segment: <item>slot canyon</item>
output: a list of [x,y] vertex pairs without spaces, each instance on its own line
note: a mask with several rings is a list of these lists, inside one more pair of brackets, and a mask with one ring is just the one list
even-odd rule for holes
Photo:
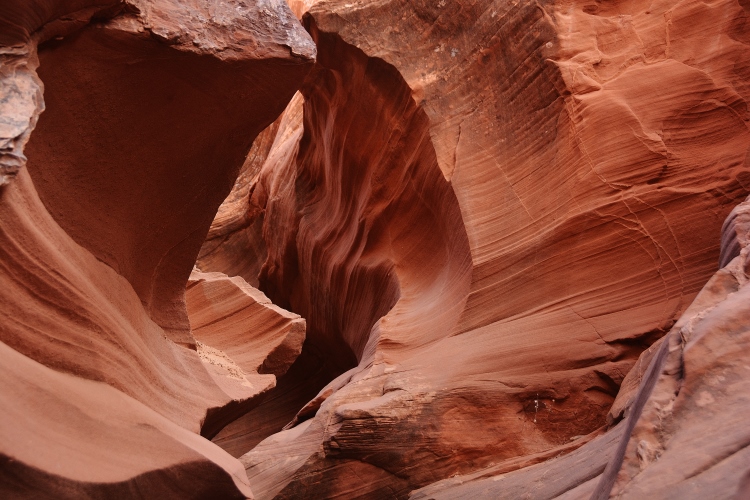
[[0,497],[10,499],[532,499],[750,499],[750,79],[750,1],[734,0],[0,0]]

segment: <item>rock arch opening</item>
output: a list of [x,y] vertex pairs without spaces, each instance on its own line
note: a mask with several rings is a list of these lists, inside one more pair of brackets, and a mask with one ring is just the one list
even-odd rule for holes
[[[257,284],[275,303],[303,316],[307,322],[307,336],[301,356],[260,406],[226,428],[214,440],[235,455],[246,452],[266,436],[278,431],[295,416],[295,423],[311,417],[324,398],[346,381],[338,381],[309,405],[321,389],[345,371],[377,362],[394,362],[402,353],[446,334],[457,321],[469,287],[471,263],[468,243],[456,197],[440,170],[430,137],[428,118],[413,99],[411,90],[395,68],[342,41],[337,35],[320,32],[308,16],[306,26],[318,46],[318,62],[276,127],[275,139],[262,168],[246,190],[250,204],[244,208],[242,229],[218,232],[206,242],[197,266],[229,273],[238,269],[250,270],[249,282],[258,269]],[[263,263],[236,264],[238,259],[257,259],[259,255]]]

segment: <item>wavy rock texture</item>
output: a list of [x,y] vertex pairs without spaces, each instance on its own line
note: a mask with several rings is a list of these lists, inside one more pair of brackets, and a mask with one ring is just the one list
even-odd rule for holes
[[[260,172],[275,141],[281,120],[280,116],[275,122],[261,132],[256,138],[231,191],[220,207],[200,251],[197,262],[198,268],[219,269],[229,276],[239,276],[252,286],[257,288],[259,270],[266,258],[265,241],[260,237],[264,218],[259,206],[248,205],[259,179]],[[252,229],[246,229],[252,224]]]
[[750,495],[746,431],[748,364],[748,202],[738,205],[750,190],[750,7],[746,0],[509,1],[505,0],[291,0],[307,34],[281,0],[9,0],[0,11],[0,371],[4,388],[0,393],[0,497],[64,497],[453,498],[743,497]]
[[[270,238],[279,233],[279,226],[274,222],[264,223],[269,193],[274,198],[293,198],[294,174],[287,175],[276,173],[276,166],[290,166],[289,155],[296,151],[301,132],[302,100],[298,93],[292,100],[280,119],[278,133],[275,137],[265,169],[253,180],[249,187],[250,199],[234,206],[240,211],[235,217],[247,217],[250,223],[236,231],[230,231],[222,243],[215,245],[216,240],[208,239],[201,252],[200,265],[230,273],[238,268],[234,266],[237,261],[242,268],[260,269],[265,261],[267,252],[262,230],[265,226]],[[268,436],[282,429],[294,416],[298,410],[316,396],[320,389],[350,365],[340,368],[336,358],[311,344],[310,323],[302,353],[285,375],[279,377],[276,387],[265,396],[261,405],[225,427],[213,440],[232,455],[239,457]],[[262,251],[244,253],[242,249],[248,245]],[[240,176],[234,190],[242,189],[243,180]],[[270,220],[278,221],[280,216],[272,214]],[[256,276],[247,277],[248,281],[259,281]],[[211,231],[221,229],[221,225],[215,224]],[[295,208],[281,203],[285,208]],[[209,248],[210,255],[204,253]],[[260,227],[261,233],[255,232]]]
[[198,345],[198,354],[222,385],[238,386],[244,394],[238,394],[232,403],[210,413],[210,422],[205,423],[200,431],[202,435],[210,438],[217,434],[222,428],[258,405],[262,396],[275,386],[277,377],[285,373],[300,353],[305,336],[305,321],[297,315],[284,310],[274,305],[258,290],[250,286],[240,277],[230,278],[220,273],[204,273],[194,270],[189,279],[186,292],[186,300],[192,331]]
[[[12,2],[2,7],[2,134],[3,187],[0,193],[0,325],[3,388],[0,492],[4,498],[39,496],[69,498],[135,495],[199,498],[214,495],[239,498],[253,496],[238,461],[196,434],[216,424],[216,412],[256,397],[258,390],[217,371],[197,354],[185,309],[184,288],[201,244],[220,203],[228,193],[255,135],[277,117],[310,69],[316,49],[284,3],[143,2]],[[29,158],[23,170],[21,152]]]
[[[405,497],[409,491],[434,481],[525,456],[539,456],[605,425],[620,387],[643,350],[668,332],[715,270],[722,220],[750,188],[749,70],[747,7],[736,2],[566,3],[446,2],[389,2],[365,4],[330,1],[295,5],[318,46],[318,63],[303,87],[303,120],[289,108],[248,203],[250,241],[263,238],[263,254],[249,257],[260,270],[259,285],[273,301],[307,318],[309,335],[299,362],[316,355],[335,372],[351,367],[306,404],[307,390],[296,397],[277,395],[262,430],[279,429],[294,407],[303,408],[286,429],[259,444],[251,420],[235,422],[233,450],[255,447],[242,458],[256,494],[263,498],[382,496]],[[414,192],[399,199],[389,194],[412,185]],[[625,414],[622,407],[608,418],[612,424]],[[629,392],[638,387],[638,377],[630,376]],[[285,387],[288,396],[306,378]]]
[[[107,22],[77,32],[61,42],[50,41],[40,53],[40,76],[45,83],[45,97],[48,109],[27,148],[32,177],[48,210],[73,238],[131,282],[153,318],[177,343],[190,344],[189,329],[182,296],[185,282],[216,210],[229,191],[254,137],[280,112],[304,73],[309,59],[289,55],[296,50],[311,56],[315,48],[295,41],[301,35],[290,14],[284,19],[265,18],[246,5],[247,12],[237,11],[229,5],[165,3],[144,7],[140,15],[126,13]],[[135,166],[147,163],[150,173],[147,184],[131,172]],[[268,25],[264,37],[253,36],[257,16]],[[286,90],[275,88],[274,80],[290,81]],[[57,130],[79,130],[75,137],[62,136]],[[236,92],[236,81],[242,81],[244,89]],[[249,126],[249,115],[258,116]]]
[[553,449],[543,457],[530,457],[535,459],[546,459],[544,463],[535,464],[526,460],[513,460],[492,466],[468,475],[460,475],[439,481],[411,493],[409,498],[414,500],[439,499],[452,499],[461,500],[481,498],[492,498],[513,499],[517,498],[542,499],[588,499],[600,475],[615,452],[618,443],[621,439],[625,428],[624,423],[601,435],[597,436],[582,445],[580,440],[569,445],[578,448],[570,454],[562,447]]
[[[196,353],[166,340],[163,331],[149,318],[129,282],[78,245],[53,221],[36,195],[27,170],[3,191],[0,202],[2,254],[1,321],[4,378],[13,392],[2,394],[9,399],[2,412],[3,430],[14,438],[2,441],[1,455],[13,465],[13,475],[30,482],[23,489],[15,485],[17,480],[0,482],[0,491],[11,497],[25,497],[35,490],[70,498],[101,488],[125,492],[146,474],[145,484],[167,493],[175,486],[168,485],[183,466],[206,468],[206,475],[198,483],[225,473],[209,457],[222,454],[201,444],[203,459],[188,450],[197,446],[195,440],[184,437],[198,432],[211,410],[221,408],[238,398],[247,398],[252,395],[247,389],[219,381],[208,372]],[[180,452],[171,457],[169,452],[146,459],[136,453],[146,440]],[[45,428],[50,442],[58,443],[50,447],[41,436],[26,442],[20,436],[36,435]],[[112,441],[121,441],[126,432],[132,432],[133,444],[115,446]],[[106,475],[93,466],[99,461],[113,464]],[[119,407],[124,414],[117,423],[111,423],[107,412],[117,412]],[[101,441],[86,440],[84,432],[102,432]],[[50,466],[59,462],[70,462],[69,469]],[[150,433],[139,431],[141,425],[154,427]],[[44,461],[36,456],[44,449]],[[232,463],[223,459],[223,468]],[[27,410],[27,418],[19,417]]]
[[174,423],[146,406],[110,386],[53,370],[0,343],[0,378],[3,384],[0,434],[2,441],[0,488],[4,498],[126,498],[134,496],[177,496],[181,498],[202,498],[217,496],[224,498],[240,498],[253,497],[244,472],[238,463],[213,444]]
[[410,499],[516,498],[555,499],[657,498],[745,498],[749,492],[748,432],[741,416],[748,412],[748,319],[748,245],[750,241],[750,203],[750,199],[733,209],[722,230],[722,251],[736,248],[738,254],[711,278],[669,333],[642,355],[625,380],[637,380],[634,385],[624,383],[615,403],[626,419],[602,436],[597,437],[566,456],[517,471],[518,463],[502,464],[474,474],[447,479],[413,492]]
[[234,398],[234,402],[211,413],[210,422],[203,425],[201,435],[212,438],[225,426],[250,411],[259,404],[263,396],[276,385],[276,377],[284,375],[300,353],[305,336],[305,320],[274,305],[263,293],[249,285],[240,277],[230,278],[220,273],[204,273],[194,270],[187,285],[186,300],[193,334],[198,344],[198,353],[202,360],[210,365],[210,372],[216,374],[218,379],[235,385],[239,384],[246,394]]
[[194,270],[188,282],[186,296],[192,331],[197,340],[217,348],[230,355],[240,368],[249,372],[268,373],[279,377],[285,373],[300,353],[305,336],[305,320],[298,315],[284,310],[273,304],[263,293],[249,285],[240,277],[228,277],[220,273],[204,273]]
[[739,254],[713,276],[664,342],[660,363],[653,363],[660,372],[637,420],[633,417],[632,431],[620,452],[611,462],[597,491],[598,498],[607,498],[610,493],[621,498],[640,498],[646,495],[677,498],[682,497],[743,498],[750,494],[750,435],[742,418],[750,407],[749,351],[750,337],[750,286],[750,197],[732,212],[724,228],[723,242],[736,241],[740,249]]

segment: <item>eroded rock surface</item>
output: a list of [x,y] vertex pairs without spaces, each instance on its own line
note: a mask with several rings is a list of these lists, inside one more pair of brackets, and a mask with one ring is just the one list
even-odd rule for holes
[[738,205],[750,190],[750,7],[745,0],[621,2],[469,0],[289,1],[303,28],[281,0],[32,0],[10,0],[0,14],[0,375],[3,380],[0,492],[20,498],[40,491],[58,497],[146,495],[280,498],[697,498],[750,496],[745,415],[748,409],[748,202]]
[[512,498],[558,499],[655,498],[743,498],[748,495],[747,480],[750,469],[747,452],[748,434],[742,416],[748,412],[748,329],[748,244],[750,240],[750,199],[735,207],[724,226],[721,240],[732,248],[736,242],[739,254],[713,276],[667,335],[643,354],[626,378],[635,382],[623,385],[613,408],[624,421],[565,456],[507,474],[508,466],[501,464],[473,474],[444,480],[413,492],[410,499]]
[[[220,207],[203,244],[197,261],[198,267],[219,270],[229,276],[239,276],[252,286],[257,287],[260,268],[266,258],[265,242],[260,235],[262,231],[263,219],[260,207],[247,204],[259,180],[260,171],[275,141],[281,120],[280,116],[274,123],[262,131],[256,138],[231,191]],[[252,230],[245,229],[252,224]]]
[[185,284],[217,208],[229,191],[255,136],[276,118],[301,83],[314,60],[315,46],[283,2],[155,2],[73,1],[5,2],[0,15],[0,103],[0,184],[0,315],[3,397],[0,492],[4,498],[108,496],[252,497],[245,473],[236,460],[197,434],[216,423],[216,412],[254,398],[261,390],[220,374],[196,352],[185,308]]
[[[227,195],[255,136],[278,115],[305,74],[315,47],[290,40],[288,33],[304,36],[294,18],[277,19],[248,4],[238,11],[228,4],[156,2],[103,23],[95,23],[60,41],[51,39],[40,51],[40,76],[45,83],[46,112],[27,147],[28,166],[44,204],[62,227],[80,244],[129,280],[154,319],[177,343],[190,344],[183,297],[184,284],[218,206]],[[149,168],[148,183],[132,171],[140,168]],[[57,133],[60,129],[78,131],[73,137]],[[253,34],[265,25],[262,37]]]
[[284,310],[273,304],[263,293],[247,284],[242,278],[236,276],[231,278],[219,273],[204,273],[194,270],[187,284],[186,298],[193,336],[199,341],[224,351],[245,371],[271,374],[278,376],[285,374],[300,352],[305,338],[305,320],[298,315]]
[[632,426],[626,446],[612,461],[597,491],[598,498],[607,498],[610,494],[619,498],[639,498],[645,495],[668,498],[692,497],[743,498],[749,494],[750,460],[750,436],[743,418],[750,407],[750,349],[750,289],[748,285],[750,274],[750,198],[733,210],[724,227],[723,242],[736,241],[740,249],[739,254],[713,276],[665,340],[662,350],[664,354],[653,362],[660,373],[651,391],[635,397],[648,397]]
[[212,438],[225,426],[251,410],[259,404],[263,396],[276,385],[276,377],[284,375],[299,355],[305,338],[305,320],[276,306],[263,293],[249,285],[239,276],[230,278],[220,273],[203,273],[194,268],[188,281],[186,296],[188,313],[199,356],[222,386],[235,387],[241,391],[230,404],[211,413],[209,421],[202,426],[201,435]]
[[[748,89],[750,63],[746,6],[729,1],[709,5],[691,2],[591,4],[584,2],[484,2],[295,2],[318,46],[318,62],[303,88],[302,118],[283,124],[250,196],[246,212],[259,214],[245,230],[264,240],[257,281],[271,299],[308,319],[310,352],[322,351],[352,367],[307,402],[286,400],[270,431],[295,407],[302,408],[287,429],[257,445],[258,435],[248,431],[247,447],[256,446],[242,458],[259,497],[405,495],[413,488],[523,456],[536,456],[604,426],[620,387],[644,350],[671,329],[717,267],[721,223],[750,187]],[[394,186],[419,186],[401,201],[389,195]],[[419,206],[442,217],[440,225],[419,212]],[[625,415],[622,407],[609,416],[612,424]],[[632,392],[641,381],[634,375],[626,383]]]

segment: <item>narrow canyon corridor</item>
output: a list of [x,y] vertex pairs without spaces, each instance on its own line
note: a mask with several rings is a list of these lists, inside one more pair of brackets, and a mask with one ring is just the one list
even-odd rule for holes
[[750,299],[750,3],[744,0],[382,0],[5,0],[0,16],[0,498],[386,499],[750,499]]

